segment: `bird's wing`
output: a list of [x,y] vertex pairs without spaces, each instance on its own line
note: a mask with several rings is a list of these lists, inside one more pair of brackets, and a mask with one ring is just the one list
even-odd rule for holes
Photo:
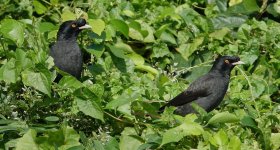
[[212,88],[214,88],[216,85],[217,78],[216,80],[215,77],[208,74],[199,78],[190,85],[188,89],[178,95],[166,104],[162,109],[167,106],[180,106],[193,101],[196,100],[201,97],[205,97],[211,94]]

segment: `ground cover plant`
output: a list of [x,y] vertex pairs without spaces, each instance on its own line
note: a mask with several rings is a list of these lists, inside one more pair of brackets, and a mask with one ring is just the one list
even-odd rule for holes
[[[167,149],[220,149],[224,150],[253,149],[280,149],[280,101],[279,97],[280,71],[280,26],[279,22],[280,10],[280,2],[267,0],[212,0],[208,1],[200,0],[133,0],[129,1],[123,0],[110,1],[98,0],[90,1],[76,0],[71,2],[64,0],[0,0],[0,145],[0,149],[63,149],[80,150],[84,149],[111,150],[117,149],[126,150]],[[207,114],[203,109],[194,106],[199,113],[187,115],[183,117],[172,114],[175,108],[171,107],[166,109],[163,114],[158,115],[158,109],[168,101],[188,87],[190,83],[210,70],[213,60],[220,55],[237,55],[247,64],[235,67],[231,74],[231,81],[226,95],[221,105],[216,109]],[[53,82],[59,70],[54,67],[53,59],[49,55],[49,46],[55,41],[58,28],[61,23],[67,20],[71,20],[84,17],[92,27],[92,30],[84,31],[77,38],[84,55],[83,74],[80,80],[66,74],[58,83]]]

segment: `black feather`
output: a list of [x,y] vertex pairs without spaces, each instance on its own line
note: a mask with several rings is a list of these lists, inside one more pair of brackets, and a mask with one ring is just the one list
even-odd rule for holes
[[230,73],[232,69],[233,69],[235,65],[233,63],[241,61],[239,57],[231,56],[222,56],[215,60],[213,66],[209,72],[205,75],[199,78],[192,83],[190,85],[187,90],[184,91],[170,101],[165,105],[159,109],[159,112],[163,112],[165,108],[169,106],[173,106],[177,107],[175,113],[183,116],[190,113],[196,113],[190,104],[193,102],[197,103],[200,107],[204,108],[207,112],[211,111],[219,105],[223,99],[228,87],[230,79]]
[[[72,20],[62,23],[57,34],[57,41],[51,47],[50,51],[50,55],[54,58],[54,62],[57,67],[61,70],[70,74],[78,79],[80,79],[82,71],[83,58],[82,51],[81,51],[77,42],[77,37],[81,30],[83,30],[79,28],[86,25],[86,23],[85,19],[79,19],[77,20]],[[55,81],[56,82],[57,82],[63,77],[60,75],[58,75]]]

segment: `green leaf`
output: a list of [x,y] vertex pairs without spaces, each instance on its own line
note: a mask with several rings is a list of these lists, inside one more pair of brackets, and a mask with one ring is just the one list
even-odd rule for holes
[[159,74],[158,70],[157,70],[154,68],[150,66],[144,65],[139,65],[135,66],[135,69],[142,70],[140,71],[145,71],[154,75],[158,75]]
[[51,122],[55,122],[59,121],[59,118],[55,116],[49,116],[45,118],[45,120]]
[[139,146],[143,143],[137,138],[136,137],[138,136],[137,133],[134,128],[128,127],[126,127],[121,134],[119,146],[120,146],[120,150],[138,150]]
[[116,138],[111,137],[107,143],[106,142],[105,149],[108,150],[119,150],[119,144],[117,140],[116,139]]
[[70,20],[75,20],[76,19],[76,15],[68,9],[64,9],[61,15],[62,21],[63,22]]
[[210,19],[211,20],[213,25],[215,29],[220,29],[224,27],[232,28],[236,27],[240,27],[247,19],[247,16],[220,16]]
[[195,117],[194,113],[189,115],[187,115],[184,120],[186,121],[182,123],[182,124],[174,128],[167,130],[163,135],[163,137],[161,145],[163,145],[172,142],[177,142],[179,141],[186,136],[191,135],[201,135],[203,132],[204,131],[201,125],[195,122],[194,123],[193,117]]
[[105,50],[105,48],[103,44],[94,44],[90,45],[89,47],[87,47],[86,51],[94,55],[99,58],[100,57],[101,57]]
[[104,146],[103,146],[102,142],[96,140],[92,141],[94,142],[93,145],[94,149],[99,150],[105,150]]
[[244,116],[241,120],[241,124],[244,126],[252,127],[253,128],[257,128],[257,124],[256,123],[253,119],[254,118],[250,118],[252,117],[245,115],[247,116]]
[[81,82],[74,77],[72,76],[67,75],[69,76],[63,76],[63,78],[59,81],[59,85],[64,88],[69,88],[73,90],[73,91],[82,87],[83,86]]
[[126,55],[133,61],[135,65],[144,65],[145,61],[143,57],[140,55],[136,53],[133,53]]
[[218,146],[222,147],[228,144],[228,137],[224,130],[222,129],[220,130],[218,130],[220,131],[213,136],[215,137],[211,137],[209,141],[211,141],[209,142],[217,147],[220,147]]
[[45,74],[47,73],[39,72],[35,72],[28,70],[26,70],[22,72],[22,80],[25,85],[28,86],[34,87],[36,89],[48,95],[49,97],[51,94],[51,82],[50,75]]
[[110,21],[110,23],[114,28],[115,30],[119,31],[127,38],[128,38],[129,32],[129,26],[123,21],[118,19],[114,19]]
[[94,32],[100,36],[102,35],[100,34],[104,31],[105,27],[105,22],[101,19],[89,19],[88,21],[89,25],[93,26],[92,27],[92,31]]
[[[79,141],[80,139],[80,137],[78,133],[71,127],[67,126],[63,126],[62,130],[63,132],[63,145],[59,146],[59,149],[65,150],[69,150],[68,149],[77,147],[81,145]],[[57,137],[53,137],[52,140],[55,140],[56,138]]]
[[41,33],[46,32],[52,31],[56,29],[54,24],[53,24],[49,22],[40,22],[39,27],[40,32],[43,32]]
[[175,38],[171,33],[167,32],[164,31],[160,36],[160,39],[165,42],[171,43],[172,44],[177,45],[176,39]]
[[18,71],[17,73],[16,64],[15,66],[16,60],[13,58],[11,59],[0,68],[0,80],[3,80],[8,83],[14,83],[16,82],[19,75]]
[[220,113],[219,113],[213,116],[208,122],[208,124],[223,123],[232,123],[240,121],[240,119],[235,115],[228,112],[222,112]]
[[123,49],[120,48],[115,46],[116,45],[107,45],[111,51],[114,55],[115,56],[119,58],[123,58],[123,59],[128,57],[126,56],[125,55]]
[[35,141],[36,139],[36,134],[37,134],[35,130],[30,129],[22,136],[24,137],[19,138],[17,143],[16,146],[16,150],[27,150],[25,149],[34,150],[39,150],[39,148]]
[[271,133],[271,137],[270,140],[273,146],[273,150],[274,148],[275,150],[280,148],[280,141],[279,143],[280,139],[280,133]]
[[231,137],[229,142],[228,145],[228,150],[240,150],[241,148],[241,143],[240,139],[236,136],[232,136],[234,137]]
[[204,40],[204,38],[202,37],[197,37],[199,38],[195,38],[193,42],[188,44],[184,44],[180,45],[179,49],[178,47],[178,52],[181,54],[184,59],[188,60],[189,56],[191,56],[203,42]]
[[97,102],[88,100],[84,100],[76,97],[75,100],[78,106],[80,111],[84,113],[84,114],[100,120],[104,122],[103,113],[102,109]]
[[1,21],[1,26],[0,30],[1,32],[4,36],[5,37],[11,40],[16,43],[18,47],[21,47],[24,41],[24,28],[25,28],[24,24],[21,23],[15,20],[11,19],[5,19]]
[[222,29],[214,31],[213,33],[209,34],[209,37],[211,37],[215,39],[222,40],[223,40],[224,36],[228,34],[230,30],[227,28],[222,28]]
[[107,104],[105,108],[108,109],[116,109],[120,106],[127,104],[131,102],[131,99],[128,97],[124,95],[123,95],[119,97],[114,100],[113,100],[108,103]]
[[40,2],[38,0],[34,0],[33,3],[33,5],[35,9],[36,13],[38,13],[40,16],[40,14],[44,14],[48,9]]

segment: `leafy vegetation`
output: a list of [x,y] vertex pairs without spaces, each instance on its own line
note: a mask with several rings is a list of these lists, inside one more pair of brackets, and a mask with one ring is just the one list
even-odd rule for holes
[[[280,25],[277,19],[280,15],[279,2],[252,0],[217,0],[209,1],[199,0],[177,1],[163,0],[127,0],[106,1],[101,0],[89,1],[78,0],[71,2],[60,0],[28,0],[20,1],[2,0],[0,4],[0,43],[0,126],[0,149],[86,149],[109,150],[117,149],[126,150],[165,149],[267,149],[280,149],[280,107],[279,103],[280,67]],[[191,114],[183,117],[172,114],[175,108],[169,108],[161,115],[157,114],[158,108],[182,91],[194,80],[208,71],[211,63],[217,55],[238,55],[247,64],[240,67],[236,67],[232,73],[230,87],[222,104],[209,114],[197,107],[199,114]],[[84,72],[81,82],[66,74],[58,84],[53,82],[58,70],[54,69],[53,59],[49,55],[49,45],[55,41],[57,30],[62,21],[84,17],[93,27],[91,31],[83,31],[79,38],[80,47],[84,50]]]

